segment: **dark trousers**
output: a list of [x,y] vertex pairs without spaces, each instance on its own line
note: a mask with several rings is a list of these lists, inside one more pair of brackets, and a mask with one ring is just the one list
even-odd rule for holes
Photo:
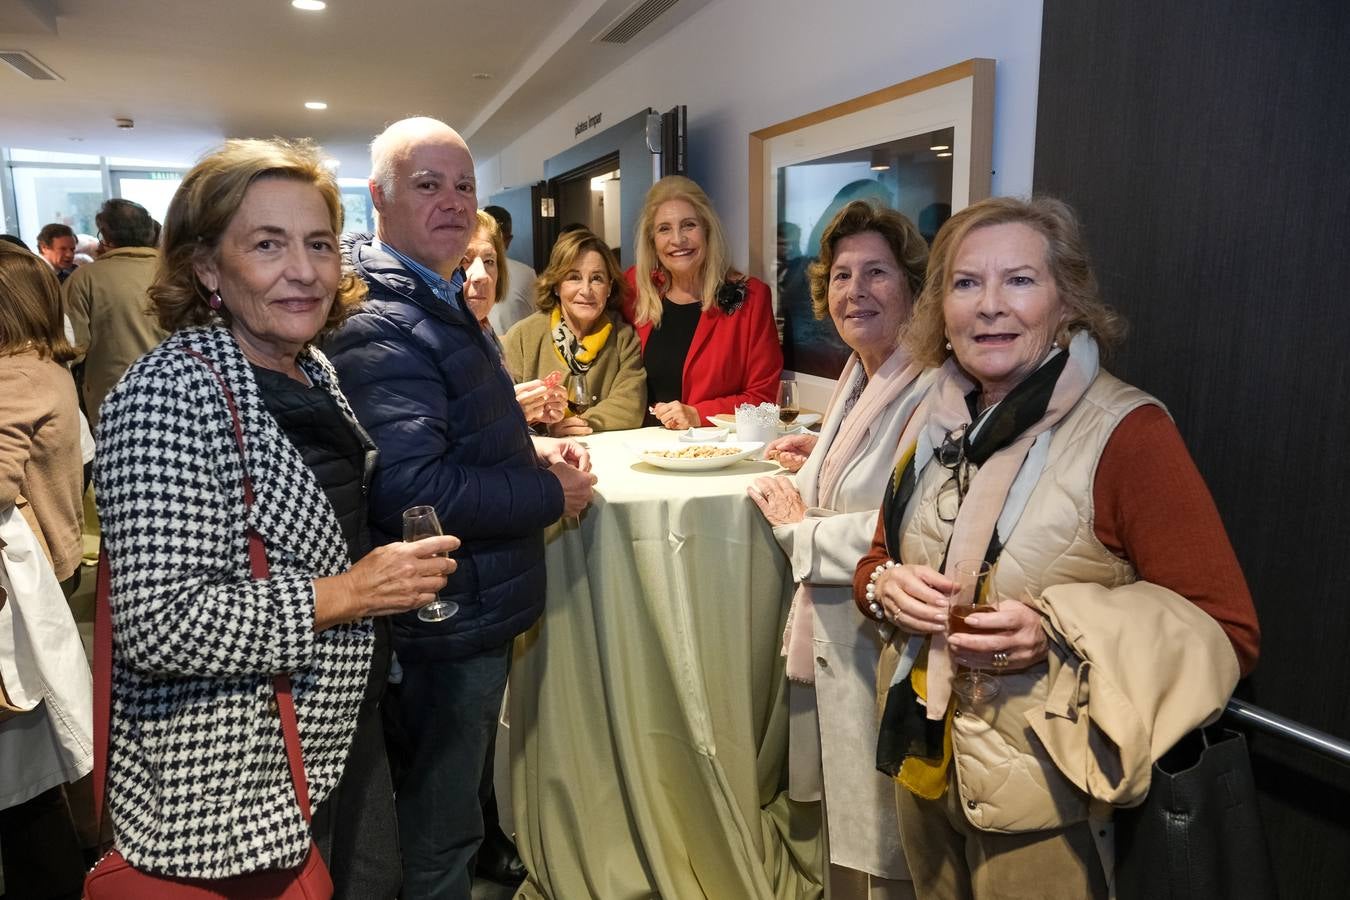
[[85,862],[62,788],[58,785],[21,804],[0,811],[0,849],[3,853],[5,900],[49,900],[55,898],[78,898],[82,891]]
[[375,643],[364,698],[359,710],[356,729],[339,785],[314,811],[311,831],[333,879],[335,900],[394,900],[398,895],[402,876],[393,783],[382,724],[382,703],[390,667],[390,626],[386,618],[377,618],[374,623]]
[[394,900],[398,895],[402,877],[393,790],[378,707],[373,704],[363,707],[340,783],[314,812],[312,826],[314,838],[333,878],[335,900]]
[[404,861],[403,895],[410,900],[469,900],[472,892],[472,864],[485,832],[479,797],[481,779],[506,686],[511,647],[511,643],[469,657],[447,661],[404,661],[400,719],[408,740],[409,764],[397,796],[398,821]]

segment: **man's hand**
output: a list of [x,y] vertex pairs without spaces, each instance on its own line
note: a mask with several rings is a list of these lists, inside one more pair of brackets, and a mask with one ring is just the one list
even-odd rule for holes
[[557,461],[550,465],[549,469],[560,481],[564,494],[563,517],[577,517],[591,501],[593,494],[593,487],[597,480],[596,476],[562,461]]
[[545,466],[551,467],[554,463],[563,462],[583,472],[591,472],[591,463],[589,453],[586,447],[579,442],[571,440],[538,436],[533,436],[534,447],[539,458]]

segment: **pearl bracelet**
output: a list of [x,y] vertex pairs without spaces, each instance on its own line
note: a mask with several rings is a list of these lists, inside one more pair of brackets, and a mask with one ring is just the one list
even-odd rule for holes
[[876,566],[869,578],[869,582],[865,590],[865,598],[868,603],[868,610],[873,617],[880,621],[884,621],[885,616],[881,606],[876,599],[876,583],[883,573],[899,565],[896,561],[888,559],[883,563]]

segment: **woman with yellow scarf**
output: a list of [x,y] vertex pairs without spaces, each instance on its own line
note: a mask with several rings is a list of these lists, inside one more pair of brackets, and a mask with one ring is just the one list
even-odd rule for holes
[[544,378],[557,371],[563,374],[570,384],[580,377],[586,386],[585,397],[572,397],[566,417],[548,427],[553,436],[583,435],[598,431],[636,428],[642,424],[646,394],[646,380],[637,333],[619,315],[623,289],[622,272],[610,248],[590,231],[580,230],[561,235],[551,251],[549,264],[536,283],[536,301],[539,311],[514,325],[503,339],[506,366],[516,380]]

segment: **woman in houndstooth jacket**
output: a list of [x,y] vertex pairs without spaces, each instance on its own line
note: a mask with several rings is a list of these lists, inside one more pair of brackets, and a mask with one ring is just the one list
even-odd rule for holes
[[[342,211],[337,186],[313,147],[274,141],[232,141],[188,173],[166,216],[161,265],[149,295],[169,338],[133,365],[105,402],[99,429],[97,497],[111,569],[114,654],[108,801],[120,852],[136,867],[171,876],[213,878],[299,864],[309,846],[309,832],[290,784],[285,748],[270,681],[274,673],[290,673],[314,818],[314,835],[333,875],[338,896],[393,897],[399,888],[396,831],[377,706],[388,658],[379,617],[431,602],[455,564],[444,556],[459,544],[450,536],[370,550],[363,496],[376,451],[348,408],[329,362],[309,343],[362,297],[361,283],[342,273],[337,244]],[[271,572],[263,581],[251,578],[246,529],[252,527],[263,539]],[[237,406],[244,446],[241,457],[222,380]],[[247,472],[256,497],[246,512],[242,484]]]

